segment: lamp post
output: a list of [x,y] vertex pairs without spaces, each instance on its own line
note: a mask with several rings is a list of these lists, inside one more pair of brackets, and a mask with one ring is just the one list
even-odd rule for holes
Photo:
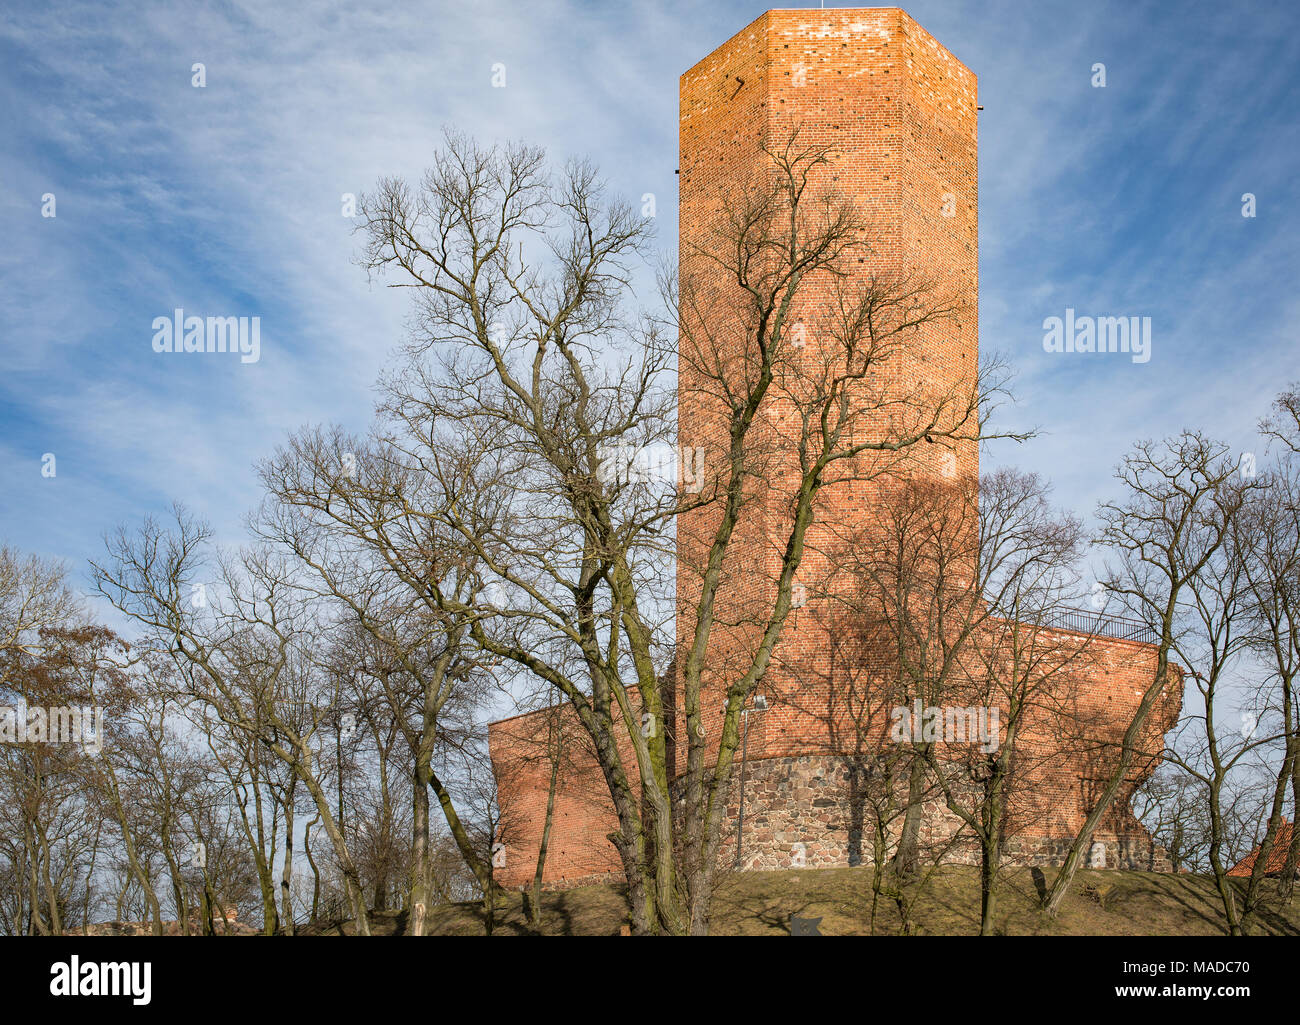
[[[745,776],[747,753],[747,743],[749,727],[748,717],[751,708],[742,708],[742,717],[745,723],[742,738],[742,760],[739,787],[739,801],[738,832],[734,865],[737,869],[741,868],[742,860],[742,853],[745,799]],[[765,697],[760,694],[754,694],[751,705],[753,710],[764,710],[767,706]]]

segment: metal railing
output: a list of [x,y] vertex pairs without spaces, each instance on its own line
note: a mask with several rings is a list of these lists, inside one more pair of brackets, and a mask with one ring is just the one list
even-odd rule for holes
[[1042,625],[1108,638],[1154,644],[1159,642],[1158,632],[1148,624],[1140,620],[1110,615],[1091,610],[1071,609],[1061,609],[1046,613],[1041,619]]

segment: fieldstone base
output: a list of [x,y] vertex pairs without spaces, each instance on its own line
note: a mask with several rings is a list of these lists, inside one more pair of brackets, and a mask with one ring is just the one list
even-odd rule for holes
[[[824,756],[795,756],[748,762],[745,768],[743,830],[739,868],[750,870],[852,866],[873,863],[878,851],[890,858],[902,832],[905,780],[897,781],[893,808],[882,807],[882,787],[854,773],[841,759]],[[923,798],[918,844],[923,862],[979,865],[980,849],[960,817],[950,810],[936,787]],[[1089,861],[1083,867],[1171,872],[1170,860],[1135,820],[1125,833],[1097,833]],[[1008,838],[1002,852],[1007,866],[1058,866],[1063,863],[1074,837],[1039,837],[1022,835]],[[741,818],[739,766],[730,786],[721,864],[733,867]],[[877,820],[884,817],[883,837],[878,834]],[[976,806],[972,794],[968,806]]]
[[[876,830],[880,786],[859,777],[841,759],[828,756],[794,756],[746,762],[745,767],[743,833],[740,864],[736,866],[735,849],[741,821],[739,765],[732,777],[719,858],[719,869],[766,870],[873,865],[878,847],[890,858],[896,848],[902,828],[906,779],[899,781],[893,809],[885,809],[886,826],[882,842]],[[928,864],[979,865],[980,849],[963,822],[933,788],[922,800],[918,844],[921,860]],[[1156,845],[1135,819],[1124,833],[1098,833],[1087,859],[1080,867],[1168,872],[1173,868],[1167,853]],[[1008,867],[1042,867],[1062,865],[1074,838],[1018,835],[1004,841],[1003,864]],[[623,879],[620,872],[547,881],[543,889],[558,890]],[[681,793],[674,791],[675,804],[681,807]],[[974,794],[968,796],[968,806],[974,807]]]

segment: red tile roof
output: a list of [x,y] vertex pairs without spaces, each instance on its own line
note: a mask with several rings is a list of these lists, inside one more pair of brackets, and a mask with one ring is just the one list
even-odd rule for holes
[[[1277,832],[1266,869],[1266,876],[1282,872],[1293,831],[1293,825],[1284,819]],[[1228,872],[1228,876],[1250,876],[1259,853],[1258,847]]]

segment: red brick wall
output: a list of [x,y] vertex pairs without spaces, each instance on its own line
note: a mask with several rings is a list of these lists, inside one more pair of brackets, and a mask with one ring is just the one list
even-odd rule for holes
[[[570,886],[589,878],[623,871],[617,852],[606,836],[618,826],[609,791],[595,758],[590,740],[568,704],[549,711],[533,712],[490,724],[489,743],[497,785],[500,817],[498,839],[504,846],[505,863],[493,872],[499,883],[511,888],[531,883],[535,870],[539,844],[543,829],[553,760],[558,757],[557,787],[545,868],[546,881]],[[558,717],[558,741],[556,729],[551,717]],[[622,755],[631,762],[630,747]]]
[[[781,148],[797,129],[799,145],[829,146],[829,163],[814,174],[808,195],[829,187],[849,196],[868,219],[871,255],[860,271],[924,282],[962,307],[957,317],[923,327],[877,372],[860,405],[883,410],[855,425],[859,434],[898,435],[916,409],[931,409],[938,397],[970,390],[977,360],[977,202],[975,77],[899,9],[769,11],[683,75],[681,83],[681,193],[679,233],[684,277],[693,272],[692,252],[708,240],[726,197],[762,181],[771,164],[762,147]],[[744,668],[772,599],[790,523],[789,498],[798,477],[791,455],[801,422],[793,402],[777,386],[765,404],[749,441],[764,469],[729,552],[718,620],[749,625],[716,628],[708,653],[713,682],[719,691]],[[825,578],[832,549],[865,518],[886,482],[828,484],[808,538],[800,582]],[[682,444],[703,447],[707,464],[717,466],[726,445],[716,387],[692,369],[701,355],[683,351],[679,375],[679,431]],[[678,639],[692,635],[704,547],[716,524],[714,509],[683,516],[679,523]],[[825,350],[834,346],[831,324],[822,311],[832,298],[830,277],[805,281],[795,317],[808,331],[801,372],[813,375]],[[724,271],[715,271],[717,301],[707,312],[709,341],[735,347],[734,375],[753,370],[743,319],[727,334],[732,299]],[[945,445],[925,445],[902,457],[899,473],[940,475]],[[969,443],[956,446],[953,477],[972,479],[978,475],[978,447]],[[787,653],[805,644],[824,651],[823,639],[795,632],[784,641]],[[721,715],[721,699],[707,703],[710,714]],[[945,217],[944,195],[951,196],[952,217]]]
[[[931,287],[935,301],[958,305],[957,315],[922,327],[905,340],[862,389],[857,405],[872,412],[853,425],[858,437],[896,437],[946,397],[963,396],[973,387],[977,358],[977,194],[976,85],[974,76],[900,9],[769,11],[686,72],[681,81],[679,248],[683,278],[709,276],[714,301],[699,324],[684,310],[688,326],[717,347],[731,375],[751,374],[755,361],[744,315],[731,317],[735,297],[724,271],[692,257],[698,247],[714,248],[712,230],[728,197],[761,184],[772,163],[762,148],[781,149],[797,130],[797,145],[829,147],[829,162],[815,171],[807,195],[831,188],[849,197],[867,218],[870,253],[859,271]],[[773,602],[799,471],[792,455],[802,423],[794,396],[776,383],[748,440],[763,471],[751,481],[749,501],[728,552],[704,677],[706,728],[710,737],[719,736],[725,687],[745,671]],[[810,600],[789,622],[765,688],[777,705],[767,716],[798,747],[825,732],[825,724],[798,709],[817,702],[806,692],[809,677],[829,679],[830,638],[817,621],[834,623],[833,595],[814,585],[829,578],[837,547],[866,524],[884,489],[905,477],[930,476],[944,479],[945,444],[919,445],[893,460],[896,472],[878,481],[835,481],[850,467],[837,463],[821,496],[798,577]],[[704,448],[706,464],[719,469],[726,443],[717,386],[694,368],[716,356],[702,345],[684,340],[679,370],[679,431],[681,444]],[[694,635],[704,551],[717,525],[717,510],[711,506],[678,519],[678,644]],[[796,317],[808,332],[794,375],[815,376],[827,351],[833,351],[832,279],[826,274],[803,282]],[[972,481],[978,476],[978,446],[958,442],[950,479]],[[781,694],[798,690],[801,700],[782,704]],[[850,469],[860,471],[873,465],[865,457]]]

